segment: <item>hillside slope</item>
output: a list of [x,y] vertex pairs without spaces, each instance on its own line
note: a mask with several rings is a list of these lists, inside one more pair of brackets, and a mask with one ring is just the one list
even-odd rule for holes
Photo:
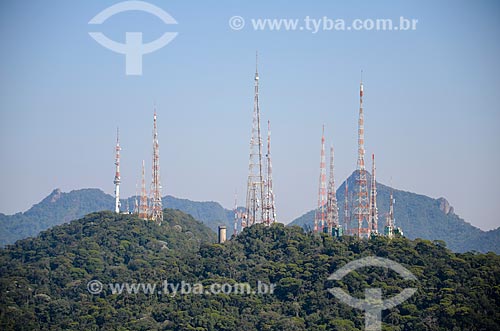
[[[84,189],[76,190],[66,193],[56,189],[39,203],[35,205],[25,212],[12,215],[5,215],[0,213],[0,246],[11,244],[20,239],[35,236],[42,231],[54,226],[59,225],[84,216],[89,213],[114,209],[114,198],[98,189]],[[179,210],[192,215],[196,219],[203,222],[216,232],[219,225],[225,225],[232,229],[232,212],[226,210],[219,204],[215,202],[198,202],[167,196],[162,199],[165,207]],[[122,208],[124,211],[127,205],[133,208],[134,204],[134,196],[126,200],[122,200]]]
[[13,243],[19,239],[35,236],[42,231],[56,225],[62,224],[81,217],[89,213],[104,210],[111,210],[114,204],[114,199],[109,195],[98,189],[84,189],[72,191],[68,193],[61,192],[59,189],[55,189],[45,198],[40,202],[32,206],[27,212],[10,215],[0,214],[0,246]]
[[[395,217],[397,225],[403,228],[405,236],[411,239],[422,238],[432,240],[444,240],[453,251],[462,252],[473,250],[483,252],[493,251],[500,254],[500,228],[486,232],[466,222],[454,213],[453,209],[444,198],[435,199],[422,195],[395,189],[377,182],[377,201],[379,216],[379,232],[383,231],[386,216],[389,210],[390,194],[393,190],[395,201]],[[337,190],[337,197],[341,221],[343,221],[344,209],[345,186],[347,181],[349,189],[348,201],[351,207],[355,201],[352,193],[355,186],[355,171]],[[290,225],[298,225],[307,228],[312,228],[314,220],[314,211],[310,211],[290,223]],[[368,183],[371,177],[368,172]]]
[[[0,330],[148,330],[247,331],[364,330],[364,312],[353,309],[334,298],[326,289],[339,286],[354,296],[364,298],[364,289],[370,287],[383,288],[384,297],[392,296],[410,285],[418,289],[415,295],[397,307],[382,313],[384,330],[396,331],[425,330],[500,330],[500,256],[493,254],[455,254],[439,245],[423,240],[410,241],[404,238],[388,241],[385,237],[362,242],[346,236],[337,241],[330,237],[307,234],[299,227],[288,227],[278,224],[268,227],[257,225],[247,229],[234,240],[221,245],[208,243],[214,236],[205,226],[179,211],[167,210],[162,227],[133,217],[104,212],[89,215],[84,218],[45,231],[39,237],[22,240],[0,252]],[[275,284],[275,292],[264,295],[240,294],[192,294],[165,295],[157,291],[113,294],[107,284],[130,282],[161,283],[166,280],[172,283],[201,283],[205,290],[215,283],[247,282],[255,289],[255,283]],[[341,282],[327,281],[330,274],[350,261],[373,255],[389,258],[402,264],[416,275],[418,281],[409,283],[394,273],[380,268],[363,268],[346,276]],[[87,283],[92,280],[100,280],[104,285],[103,291],[94,295],[87,290]]]
[[[435,240],[444,240],[452,250],[461,252],[474,250],[482,252],[494,251],[500,254],[500,228],[491,231],[485,232],[466,222],[456,215],[445,199],[433,199],[425,196],[398,190],[394,190],[396,201],[395,208],[396,222],[403,227],[405,233],[410,239],[421,238]],[[112,209],[114,205],[113,197],[97,189],[83,189],[64,193],[59,190],[55,190],[46,198],[26,212],[8,216],[0,213],[0,246],[13,243],[17,240],[36,235],[41,231],[83,216],[87,213]],[[177,209],[189,214],[216,232],[219,225],[226,225],[230,236],[233,226],[233,212],[225,209],[219,204],[215,202],[199,202],[167,196],[162,199],[165,207]],[[388,209],[391,188],[378,182],[379,229],[382,229]],[[312,210],[290,224],[312,228],[314,214]],[[340,215],[343,215],[344,183],[337,190],[337,196],[339,203]],[[122,200],[122,210],[128,205],[132,210],[134,204],[134,196],[126,200]],[[350,188],[354,187],[355,182],[353,176],[348,179]],[[353,202],[352,195],[349,200]]]

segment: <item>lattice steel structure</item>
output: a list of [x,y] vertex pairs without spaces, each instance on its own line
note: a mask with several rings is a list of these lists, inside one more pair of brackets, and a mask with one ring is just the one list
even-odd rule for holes
[[393,191],[391,189],[390,199],[390,203],[389,212],[386,217],[386,223],[384,229],[384,235],[390,238],[394,237],[396,227],[395,226],[394,205]]
[[334,175],[334,150],[333,145],[330,149],[330,169],[327,193],[327,207],[326,222],[328,230],[328,234],[338,236],[340,236],[342,233],[339,226],[339,218],[338,207],[337,203],[335,182]]
[[321,141],[320,164],[319,186],[318,191],[318,203],[315,215],[314,224],[314,232],[322,232],[326,222],[326,212],[327,194],[326,171],[325,143],[324,130],[324,125],[323,124]]
[[153,128],[153,143],[152,174],[152,178],[150,194],[150,210],[149,219],[160,225],[163,220],[163,211],[161,191],[160,173],[159,150],[159,145],[157,127],[157,114],[155,109],[154,115]]
[[349,192],[348,188],[349,184],[348,185],[348,180],[346,180],[345,183],[344,203],[344,209],[343,222],[344,230],[347,234],[349,228],[350,222],[350,216],[348,198],[348,192]]
[[237,201],[237,192],[235,192],[235,197],[233,213],[234,211],[234,225],[233,234],[235,237],[238,233],[238,223],[240,222],[241,218],[241,214],[238,210]]
[[246,204],[242,222],[242,226],[250,226],[256,223],[261,223],[264,217],[262,205],[264,196],[264,187],[262,163],[262,145],[260,121],[259,90],[259,78],[257,62],[257,54],[256,56],[256,69],[255,74],[253,118],[252,132],[250,142],[250,149],[249,168],[247,184]]
[[263,218],[263,222],[268,225],[269,225],[277,221],[275,201],[275,196],[273,188],[272,170],[271,147],[271,132],[270,121],[268,121],[267,151],[266,158],[266,172],[265,187],[264,185],[265,192],[263,210],[264,215]]
[[364,156],[365,156],[364,137],[364,121],[363,98],[363,83],[361,79],[360,86],[360,102],[358,126],[358,156],[357,163],[356,180],[354,214],[357,228],[350,230],[351,234],[356,235],[360,238],[366,238],[370,236],[369,215],[369,203],[367,179]]
[[149,210],[148,203],[148,199],[146,190],[145,173],[145,163],[143,159],[142,163],[141,180],[141,188],[140,201],[138,213],[138,217],[145,220],[148,219]]
[[372,174],[371,178],[370,201],[370,215],[369,222],[371,235],[378,234],[378,216],[377,199],[376,176],[376,172],[375,157],[372,153]]
[[116,213],[120,213],[121,202],[120,201],[120,185],[121,181],[120,168],[120,153],[121,149],[119,141],[119,130],[117,127],[117,134],[115,150],[116,154],[115,157],[115,175],[114,179],[115,191],[114,190],[115,196],[115,211]]

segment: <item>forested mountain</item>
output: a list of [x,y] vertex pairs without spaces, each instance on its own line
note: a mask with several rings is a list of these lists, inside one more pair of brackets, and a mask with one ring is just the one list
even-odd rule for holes
[[[422,238],[432,240],[444,240],[450,249],[457,252],[474,251],[486,252],[492,251],[500,254],[500,228],[486,232],[466,222],[454,213],[453,207],[443,198],[435,199],[422,195],[395,189],[377,182],[377,200],[379,215],[379,231],[383,231],[386,216],[389,210],[390,194],[393,190],[395,201],[395,212],[396,224],[403,228],[405,236],[411,239]],[[353,206],[355,200],[353,193],[356,183],[355,179],[356,171],[337,189],[337,196],[340,218],[343,222],[344,209],[345,187],[347,181],[349,190],[348,199],[349,205]],[[314,211],[310,211],[290,223],[290,225],[297,225],[312,229],[314,220]],[[368,172],[368,184],[371,177]]]
[[[12,215],[5,215],[0,213],[0,246],[13,243],[17,240],[37,235],[41,231],[56,225],[62,224],[81,217],[89,213],[114,209],[114,198],[98,189],[81,189],[65,193],[56,188],[50,195],[24,213],[19,213]],[[232,229],[233,216],[231,211],[226,210],[219,204],[215,202],[198,202],[167,196],[163,198],[164,206],[186,212],[204,223],[216,232],[218,225],[227,225],[228,229]],[[134,197],[121,201],[123,211],[128,206],[132,211],[134,207]]]
[[[156,330],[239,331],[342,330],[353,331],[364,330],[364,313],[340,302],[328,292],[328,288],[341,287],[353,296],[364,298],[364,288],[382,287],[384,297],[390,297],[409,286],[417,288],[417,292],[405,302],[382,314],[384,330],[396,331],[433,330],[500,330],[500,257],[493,253],[452,253],[439,242],[398,238],[391,240],[381,237],[362,242],[350,237],[336,238],[306,233],[299,227],[288,227],[278,224],[268,227],[257,225],[247,229],[234,239],[223,244],[213,244],[214,234],[205,226],[179,211],[166,210],[162,226],[127,215],[119,215],[109,212],[94,213],[83,218],[45,231],[36,238],[25,239],[0,251],[0,330]],[[215,283],[248,283],[254,288],[257,281],[275,285],[274,293],[263,295],[241,294],[192,294],[165,295],[155,292],[146,294],[142,292],[114,294],[106,287],[98,294],[91,294],[86,287],[90,280],[98,280],[105,284],[121,282],[177,283],[186,282],[203,284],[205,290]],[[419,279],[410,283],[384,268],[363,268],[349,274],[341,281],[327,281],[328,276],[349,262],[367,256],[385,257],[400,263]]]
[[[466,222],[454,213],[453,209],[444,198],[433,199],[426,196],[394,189],[378,183],[378,193],[379,225],[380,231],[385,224],[385,215],[388,210],[390,193],[393,189],[396,200],[395,209],[396,223],[403,227],[406,236],[411,239],[422,238],[432,240],[444,240],[450,249],[460,252],[475,250],[482,252],[492,251],[500,254],[500,228],[486,232],[479,229]],[[110,210],[114,209],[114,198],[98,189],[82,189],[64,193],[56,189],[47,197],[24,213],[19,213],[9,216],[0,214],[0,246],[13,243],[17,240],[36,235],[41,231],[97,211]],[[232,231],[234,218],[233,212],[223,208],[218,202],[199,202],[167,196],[162,199],[165,207],[180,210],[191,215],[216,232],[218,225],[227,225],[229,235]],[[300,225],[308,228],[312,228],[314,212],[310,211],[292,222],[291,225]],[[343,206],[345,182],[336,190],[341,218],[344,210]],[[133,210],[136,198],[131,197],[122,201],[122,210],[126,209]],[[352,192],[355,182],[354,174],[348,178],[350,191],[349,202],[353,202]]]
[[37,235],[41,231],[45,230],[56,225],[62,224],[81,217],[92,212],[112,209],[114,205],[114,199],[109,195],[98,189],[84,189],[72,191],[67,194],[58,189],[56,189],[40,202],[31,207],[27,212],[10,215],[0,214],[0,246],[13,243],[17,240]]

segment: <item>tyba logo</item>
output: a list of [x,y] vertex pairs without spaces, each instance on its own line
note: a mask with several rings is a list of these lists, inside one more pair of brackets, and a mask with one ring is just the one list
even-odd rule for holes
[[[400,293],[389,299],[382,300],[382,290],[379,288],[369,288],[365,289],[365,299],[354,298],[339,288],[333,288],[328,290],[331,293],[342,302],[354,308],[359,309],[365,312],[365,331],[377,331],[381,330],[381,315],[383,310],[392,308],[400,304],[408,299],[416,292],[417,288],[406,288]],[[411,280],[416,281],[417,279],[411,272],[398,263],[388,259],[377,257],[366,257],[349,263],[329,276],[328,280],[340,280],[351,272],[364,267],[382,267],[394,270],[396,272],[406,280]]]
[[[110,39],[100,32],[89,32],[89,35],[102,46],[115,52],[126,56],[126,75],[142,75],[142,58],[144,54],[151,53],[163,47],[173,40],[177,36],[178,32],[166,32],[159,38],[151,42],[144,44],[142,41],[142,32],[126,32],[125,39],[125,43],[119,43]],[[176,20],[161,8],[146,2],[140,1],[126,1],[118,3],[107,8],[102,11],[90,20],[88,24],[101,24],[116,14],[128,11],[141,11],[149,13],[158,17],[166,24],[177,24]]]

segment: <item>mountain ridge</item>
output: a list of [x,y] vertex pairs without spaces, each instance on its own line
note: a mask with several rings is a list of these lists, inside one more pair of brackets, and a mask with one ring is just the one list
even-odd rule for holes
[[[26,211],[10,215],[0,214],[0,246],[12,244],[17,240],[35,236],[39,233],[54,226],[66,223],[72,220],[80,218],[90,213],[114,209],[114,197],[96,188],[87,188],[63,192],[57,187],[46,197]],[[185,199],[178,199],[172,196],[166,196],[161,199],[166,207],[183,211],[191,215],[216,232],[218,225],[225,225],[232,228],[232,219],[231,212],[225,209],[219,204],[213,201],[203,202],[192,201]],[[134,206],[134,196],[126,199],[121,199],[122,209],[127,203],[127,199],[130,206]]]
[[[444,240],[452,250],[461,252],[474,250],[484,252],[492,251],[500,254],[500,228],[488,231],[484,231],[467,222],[454,213],[453,208],[446,199],[441,197],[436,199],[421,194],[395,189],[381,183],[377,182],[377,202],[379,218],[378,223],[379,233],[383,233],[383,227],[385,223],[385,216],[389,211],[390,192],[394,192],[396,225],[402,227],[406,237],[411,239],[422,238],[432,240]],[[345,186],[347,182],[349,190],[348,195],[349,207],[354,200],[352,189],[355,185],[356,170],[338,187],[336,195],[341,223],[343,225]],[[289,225],[298,225],[312,230],[315,210],[311,210],[289,223]],[[367,172],[368,183],[372,176]]]
[[[424,195],[402,190],[398,190],[377,182],[378,192],[377,199],[379,211],[379,231],[382,231],[385,220],[384,215],[388,210],[390,190],[393,190],[396,200],[395,209],[396,223],[401,226],[408,237],[413,239],[420,238],[435,240],[444,240],[451,249],[459,252],[475,250],[482,252],[492,251],[500,254],[500,228],[488,231],[484,231],[468,223],[455,214],[453,209],[445,198],[434,199]],[[88,213],[113,209],[115,198],[99,189],[93,188],[87,188],[71,191],[66,193],[58,189],[53,190],[50,194],[25,212],[11,215],[0,214],[0,246],[13,243],[19,239],[37,235],[40,231],[82,217]],[[166,207],[180,210],[191,215],[216,232],[219,225],[225,225],[228,229],[233,229],[234,219],[233,211],[225,209],[218,203],[214,201],[192,201],[188,199],[165,196],[162,201]],[[311,210],[286,225],[298,225],[311,229],[315,210]],[[337,196],[339,208],[339,214],[342,221],[345,182],[348,182],[350,188],[354,187],[354,173],[337,189]],[[123,206],[134,206],[134,196],[121,200]],[[233,232],[229,230],[228,235]]]

